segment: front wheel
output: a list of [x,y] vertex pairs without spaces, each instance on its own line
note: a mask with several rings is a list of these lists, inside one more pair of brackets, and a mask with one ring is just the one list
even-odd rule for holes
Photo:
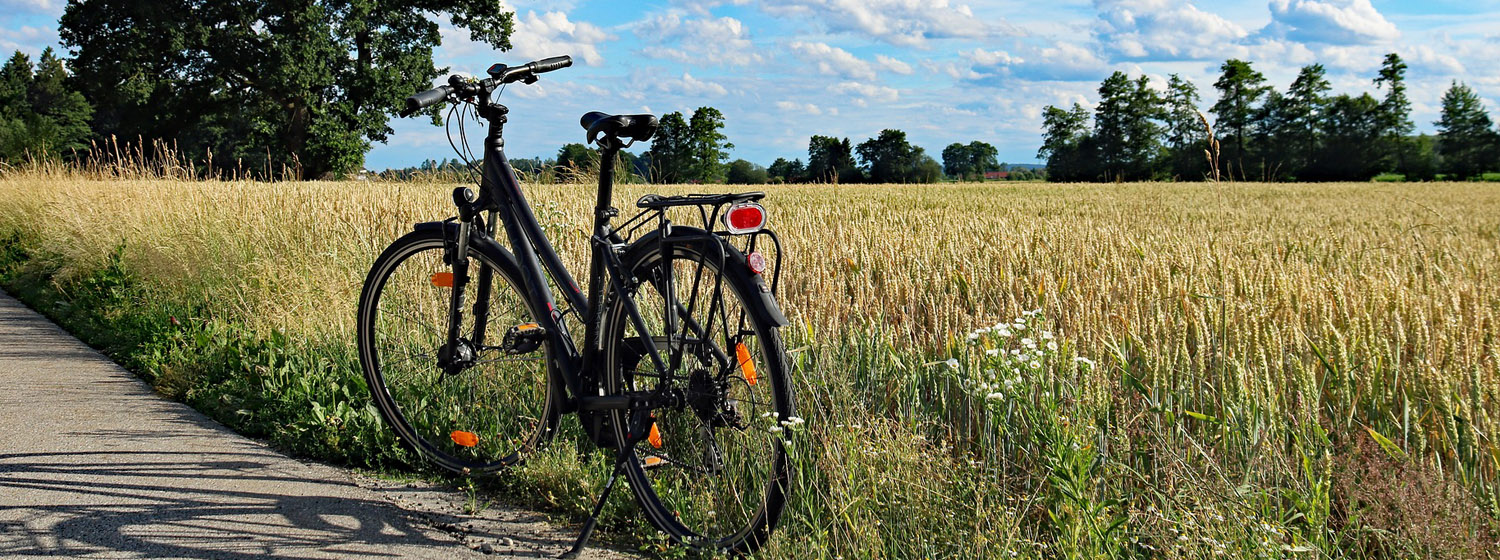
[[[385,421],[406,444],[441,467],[459,474],[485,474],[516,463],[550,439],[559,422],[559,407],[549,368],[550,343],[502,348],[507,332],[523,330],[541,314],[525,299],[515,259],[499,247],[470,245],[470,278],[461,308],[460,341],[465,359],[459,364],[440,365],[437,355],[446,342],[453,281],[449,256],[453,251],[440,228],[418,230],[397,240],[377,259],[368,276],[361,297],[357,328],[362,368],[377,407]],[[491,278],[488,297],[479,300],[485,275]],[[489,312],[482,329],[476,315],[481,309]]]
[[[646,333],[636,328],[626,301],[612,296],[604,311],[605,390],[611,395],[636,390],[672,396],[677,404],[648,411],[617,411],[612,418],[616,443],[638,440],[626,453],[625,472],[646,516],[674,541],[698,548],[739,553],[753,552],[767,541],[785,505],[791,477],[787,454],[795,418],[784,347],[761,297],[762,282],[745,266],[739,252],[720,253],[719,243],[699,234],[697,240],[673,243],[670,258],[658,250],[655,239],[639,243],[624,258],[624,269],[634,279],[631,298],[646,324]],[[659,372],[649,354],[654,348],[669,369]],[[678,304],[668,308],[669,293]]]

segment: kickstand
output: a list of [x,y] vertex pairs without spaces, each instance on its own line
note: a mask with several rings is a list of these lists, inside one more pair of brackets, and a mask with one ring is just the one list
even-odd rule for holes
[[578,557],[586,546],[596,526],[599,517],[616,482],[624,467],[626,461],[630,454],[619,452],[611,474],[590,516],[586,521],[577,540],[572,548],[558,557],[560,559],[573,559]]

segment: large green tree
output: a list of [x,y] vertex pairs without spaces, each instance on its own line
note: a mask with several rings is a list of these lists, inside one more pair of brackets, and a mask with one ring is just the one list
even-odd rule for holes
[[853,156],[853,148],[848,138],[839,138],[814,135],[809,142],[809,159],[806,169],[808,180],[815,182],[831,182],[856,183],[863,180],[863,175],[856,165]]
[[659,183],[679,183],[684,181],[691,166],[692,155],[689,143],[689,123],[682,113],[673,111],[661,117],[650,148],[645,155],[649,165],[651,181]]
[[800,182],[806,180],[806,170],[800,159],[794,159],[789,161],[783,158],[777,158],[768,169],[768,173],[771,178],[778,179],[782,182],[787,183]]
[[1198,107],[1201,100],[1196,85],[1174,73],[1169,76],[1165,98],[1164,135],[1170,158],[1170,173],[1176,177],[1195,180],[1202,178],[1207,171],[1203,150],[1206,144],[1207,131],[1202,122]]
[[1157,123],[1166,118],[1166,110],[1163,99],[1149,85],[1148,79],[1144,75],[1132,81],[1125,73],[1117,71],[1104,81],[1098,90],[1101,98],[1095,112],[1094,138],[1097,143],[1098,162],[1106,180],[1142,180],[1154,178],[1156,163],[1160,156],[1163,127]]
[[1438,150],[1442,157],[1442,169],[1449,179],[1460,180],[1472,178],[1497,166],[1496,156],[1500,148],[1500,141],[1479,96],[1465,84],[1454,81],[1443,97],[1440,119],[1434,123],[1439,130]]
[[514,15],[495,2],[478,0],[158,0],[86,0],[70,3],[59,23],[61,40],[76,53],[72,64],[86,97],[98,108],[96,131],[103,137],[171,141],[196,158],[210,150],[220,166],[238,161],[251,169],[287,167],[309,177],[357,171],[372,141],[385,141],[391,130],[386,123],[408,94],[428,87],[440,71],[433,66],[432,50],[440,41],[438,24],[428,18],[431,13],[447,13],[455,26],[468,30],[472,39],[502,50],[509,49]]
[[1093,139],[1089,132],[1090,126],[1090,113],[1083,107],[1076,103],[1068,110],[1049,105],[1043,110],[1044,130],[1043,142],[1037,153],[1037,158],[1046,161],[1048,177],[1052,180],[1061,182],[1070,181],[1085,181],[1097,179],[1094,171],[1097,167]]
[[1251,136],[1257,103],[1270,89],[1263,74],[1253,69],[1250,62],[1232,58],[1221,65],[1221,76],[1213,85],[1220,93],[1220,98],[1210,110],[1216,117],[1216,126],[1221,134],[1234,141],[1226,156],[1229,161],[1238,162],[1235,166],[1239,171],[1240,176],[1244,177],[1243,161],[1246,150],[1246,139]]
[[1407,97],[1404,79],[1407,66],[1397,53],[1388,53],[1373,84],[1386,90],[1378,109],[1378,122],[1380,130],[1382,159],[1385,167],[1406,175],[1423,175],[1412,160],[1417,149],[1413,139],[1408,138],[1414,130],[1414,124],[1410,118],[1411,103]]
[[1379,172],[1379,102],[1367,93],[1356,97],[1345,94],[1338,95],[1328,101],[1322,121],[1321,139],[1319,151],[1300,178],[1324,181],[1364,181],[1370,179]]
[[[872,138],[858,145],[855,150],[865,167],[870,181],[877,183],[906,183],[935,181],[938,177],[929,177],[924,168],[925,161],[930,159],[922,148],[910,144],[907,140],[905,132],[894,129],[884,129],[876,138]],[[936,175],[941,175],[940,165]]]
[[688,124],[688,145],[691,158],[688,178],[697,180],[703,183],[719,183],[724,181],[727,167],[728,150],[732,150],[734,146],[721,131],[725,125],[724,114],[714,107],[701,107],[693,112]]

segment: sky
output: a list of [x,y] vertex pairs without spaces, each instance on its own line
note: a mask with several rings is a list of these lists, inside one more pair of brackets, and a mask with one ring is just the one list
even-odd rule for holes
[[[1323,63],[1336,93],[1382,95],[1372,82],[1385,53],[1397,52],[1407,61],[1409,94],[1418,131],[1433,132],[1442,94],[1455,79],[1473,87],[1493,113],[1500,104],[1500,0],[1272,0],[1268,2],[1214,2],[1183,0],[1005,1],[973,0],[753,0],[622,2],[616,0],[506,1],[496,7],[516,12],[516,29],[509,53],[473,42],[439,13],[431,15],[442,28],[443,44],[434,52],[437,66],[478,75],[493,62],[515,64],[562,54],[572,55],[575,66],[545,75],[537,85],[511,85],[501,101],[511,108],[506,151],[512,157],[554,156],[561,144],[584,141],[578,118],[587,111],[661,114],[711,105],[724,113],[733,157],[767,165],[779,157],[805,159],[810,135],[848,137],[857,144],[887,128],[899,129],[936,159],[949,143],[979,140],[995,145],[1004,163],[1035,163],[1044,106],[1093,105],[1100,81],[1116,70],[1147,77],[1160,89],[1173,72],[1198,84],[1205,111],[1218,96],[1211,86],[1226,58],[1247,59],[1283,92],[1302,65]],[[66,4],[60,0],[0,0],[0,49],[35,54],[50,45],[59,49],[56,23]],[[391,120],[396,134],[368,154],[366,168],[404,167],[452,155],[443,130],[417,118]]]

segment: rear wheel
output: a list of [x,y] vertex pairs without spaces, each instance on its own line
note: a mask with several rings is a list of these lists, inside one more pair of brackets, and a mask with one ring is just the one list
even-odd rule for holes
[[[625,472],[647,517],[673,540],[700,548],[744,553],[756,550],[767,540],[783,508],[790,482],[786,445],[794,412],[783,346],[774,326],[760,310],[759,284],[743,264],[726,265],[721,275],[718,250],[706,256],[702,249],[713,245],[701,241],[675,245],[670,260],[654,248],[627,257],[625,268],[637,282],[632,294],[650,332],[641,334],[634,325],[623,302],[614,297],[605,309],[604,331],[607,393],[654,390],[672,396],[679,404],[647,411],[618,411],[613,416],[616,443],[639,439],[627,452]],[[665,270],[672,270],[671,292],[676,294],[675,330],[668,331]],[[654,348],[669,367],[665,375],[658,371],[648,353]]]
[[[394,242],[375,262],[363,288],[358,321],[358,335],[362,367],[377,406],[387,424],[410,446],[445,469],[466,475],[490,472],[518,462],[551,438],[558,424],[559,413],[549,370],[550,344],[522,345],[522,353],[509,353],[501,348],[507,332],[524,330],[539,314],[527,304],[513,257],[498,248],[470,247],[470,283],[466,289],[460,333],[463,359],[461,365],[440,367],[437,353],[446,341],[452,280],[442,231],[418,230]],[[492,271],[487,324],[482,333],[476,330],[475,306],[483,267]]]

